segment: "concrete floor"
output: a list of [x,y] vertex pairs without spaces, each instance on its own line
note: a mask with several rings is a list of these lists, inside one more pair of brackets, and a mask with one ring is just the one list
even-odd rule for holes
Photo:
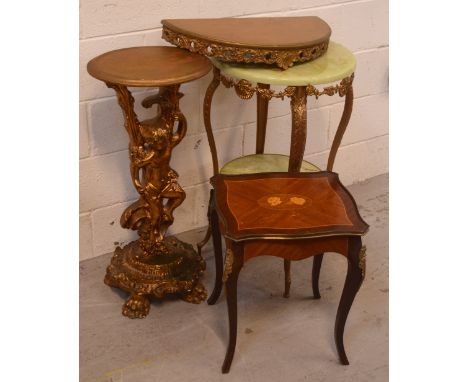
[[[364,219],[372,226],[364,241],[367,246],[367,276],[349,315],[345,332],[345,344],[351,365],[343,366],[339,363],[333,339],[334,319],[346,272],[346,258],[336,254],[327,254],[324,258],[320,281],[322,300],[311,300],[311,258],[292,264],[292,283],[290,299],[283,298],[283,268],[281,259],[269,257],[256,258],[246,263],[240,275],[238,291],[238,336],[237,347],[230,373],[222,376],[221,369],[228,339],[226,302],[223,294],[216,305],[210,307],[205,303],[194,305],[177,300],[152,303],[150,314],[144,319],[131,320],[121,315],[121,306],[127,295],[104,285],[103,279],[111,254],[80,262],[80,382],[211,381],[292,381],[388,381],[388,175],[383,175],[349,187],[357,202]],[[214,260],[210,247],[203,253],[208,265],[203,281],[210,293],[214,278]],[[183,235],[178,235],[181,239],[193,243],[203,237],[203,229]]]

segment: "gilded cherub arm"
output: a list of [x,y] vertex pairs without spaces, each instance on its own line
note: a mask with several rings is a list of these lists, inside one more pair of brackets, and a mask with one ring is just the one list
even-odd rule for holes
[[181,112],[177,112],[175,115],[174,119],[178,122],[177,130],[175,134],[174,133],[172,139],[173,145],[173,147],[177,145],[184,137],[186,135],[187,127],[187,122],[185,117]]
[[155,152],[153,151],[146,152],[142,146],[134,146],[130,149],[131,161],[131,175],[133,183],[138,192],[141,193],[145,190],[141,183],[140,178],[140,169],[147,165],[151,161],[155,154]]

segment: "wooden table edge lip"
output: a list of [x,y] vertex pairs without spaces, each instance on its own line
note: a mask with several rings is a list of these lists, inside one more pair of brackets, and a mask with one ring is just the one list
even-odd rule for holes
[[[312,48],[317,45],[330,40],[331,34],[331,28],[324,20],[317,16],[293,16],[287,18],[292,18],[315,17],[319,19],[327,25],[328,31],[327,35],[312,42],[292,45],[276,45],[254,44],[246,44],[237,42],[220,40],[212,37],[208,38],[197,33],[187,31],[168,23],[173,20],[189,20],[187,19],[164,19],[160,21],[164,28],[183,35],[189,38],[194,38],[202,40],[209,43],[216,43],[222,45],[240,48],[265,49],[280,50],[288,51],[289,50],[305,49]],[[218,19],[223,19],[236,18],[234,17],[227,17]],[[217,18],[206,18],[212,20]]]
[[[109,51],[95,57],[88,62],[87,67],[87,72],[93,77],[101,81],[108,83],[134,87],[158,87],[186,83],[199,79],[209,73],[212,69],[213,65],[207,57],[198,55],[198,54],[190,52],[184,49],[172,46],[155,46],[139,46],[122,48]],[[180,50],[185,52],[190,55],[193,55],[202,59],[205,59],[208,65],[206,65],[206,70],[202,70],[185,76],[179,77],[176,82],[174,79],[160,80],[146,80],[148,79],[140,80],[131,80],[120,78],[117,76],[106,77],[106,75],[101,75],[103,72],[93,68],[99,58],[120,51],[144,48],[156,48],[154,47],[161,48],[161,47]]]
[[[368,231],[370,226],[366,223],[360,214],[355,199],[349,191],[341,182],[337,173],[330,171],[317,171],[319,172],[299,173],[275,172],[233,175],[217,174],[210,179],[211,184],[215,185],[214,189],[215,191],[215,207],[218,212],[218,215],[223,224],[225,229],[224,236],[236,242],[241,241],[261,239],[275,239],[279,240],[310,239],[335,236],[364,236]],[[236,221],[230,210],[225,203],[221,207],[215,190],[222,188],[226,194],[224,179],[228,179],[242,181],[251,179],[272,178],[276,177],[289,178],[305,178],[326,177],[331,180],[337,182],[338,187],[338,191],[343,191],[356,212],[355,218],[353,223],[354,227],[348,231],[325,231],[310,234],[306,234],[303,230],[294,234],[283,232],[264,234],[257,234],[253,232],[227,232],[228,220]],[[226,198],[223,202],[227,202]]]
[[368,227],[365,232],[339,232],[327,231],[322,233],[312,234],[287,234],[289,235],[281,234],[269,234],[265,235],[251,234],[245,234],[235,235],[227,232],[223,235],[227,238],[235,242],[253,241],[260,240],[284,240],[282,241],[306,240],[311,239],[309,240],[324,238],[335,238],[360,237],[364,236],[368,233],[369,229]]

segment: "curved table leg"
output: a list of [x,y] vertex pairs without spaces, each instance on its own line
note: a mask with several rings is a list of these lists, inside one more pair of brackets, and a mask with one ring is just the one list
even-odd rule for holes
[[[211,305],[215,304],[219,297],[222,289],[223,267],[222,245],[221,238],[221,234],[219,228],[219,219],[216,210],[212,204],[210,207],[210,219],[209,219],[213,236],[213,243],[215,259],[215,265],[216,269],[215,274],[215,282],[213,290],[207,302],[210,306]],[[211,195],[213,194],[213,190],[211,190]]]
[[347,254],[348,264],[348,269],[345,283],[338,309],[335,324],[335,341],[340,360],[343,365],[350,365],[344,348],[343,339],[344,330],[348,314],[355,297],[363,281],[365,273],[365,247],[362,246],[360,237],[354,237],[349,239],[348,256]]
[[237,332],[237,282],[240,271],[243,265],[243,243],[235,243],[231,242],[231,246],[232,250],[227,249],[225,272],[223,278],[225,282],[229,322],[229,341],[224,361],[222,367],[222,373],[228,373],[232,362],[236,346]]
[[342,115],[333,141],[328,159],[327,167],[327,171],[332,171],[337,152],[340,145],[350,119],[352,111],[353,105],[353,89],[351,84],[348,89],[346,94],[345,103]]
[[316,299],[320,299],[321,297],[319,289],[319,279],[322,261],[323,259],[323,252],[322,254],[316,255],[313,258],[312,279],[313,298]]
[[208,225],[207,230],[204,237],[201,242],[197,242],[196,246],[197,246],[198,255],[201,256],[201,252],[202,248],[206,245],[210,238],[212,233],[212,229],[211,218],[210,213],[211,215],[211,209],[213,194],[213,190],[210,190],[210,199],[209,199],[207,215],[208,221]]
[[215,142],[211,122],[211,107],[212,101],[214,94],[220,83],[220,70],[214,66],[213,71],[213,78],[206,91],[204,99],[203,108],[204,124],[209,144],[210,150],[212,157],[213,170],[213,174],[216,175],[219,173],[219,168],[216,145]]
[[[213,78],[207,89],[205,94],[203,108],[204,124],[209,144],[210,150],[212,157],[213,175],[217,175],[219,171],[219,167],[216,146],[212,129],[211,122],[211,106],[213,97],[216,90],[220,83],[220,71],[217,67],[213,67]],[[197,244],[198,253],[201,254],[201,250],[203,246],[207,243],[210,237],[211,233],[211,226],[209,221],[207,231],[203,240]],[[209,210],[207,214],[210,214]],[[211,197],[210,200],[211,203]]]

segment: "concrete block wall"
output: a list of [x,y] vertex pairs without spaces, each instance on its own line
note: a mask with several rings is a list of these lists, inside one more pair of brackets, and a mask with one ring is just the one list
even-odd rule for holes
[[[166,18],[181,18],[285,16],[318,15],[332,26],[332,39],[349,47],[357,56],[357,67],[354,85],[355,99],[353,115],[336,160],[335,171],[339,172],[343,182],[348,185],[388,171],[388,4],[386,0],[248,0],[226,1],[203,0],[80,0],[80,260],[112,252],[115,247],[136,238],[136,233],[120,228],[119,220],[123,209],[138,197],[130,181],[126,134],[123,127],[123,118],[112,90],[86,73],[86,64],[91,58],[110,50],[141,45],[170,45],[161,38],[160,20]],[[170,228],[173,234],[205,226],[209,189],[208,180],[212,173],[210,153],[201,115],[203,95],[211,79],[209,75],[202,79],[182,86],[183,97],[181,107],[188,120],[188,135],[174,151],[171,165],[180,175],[180,182],[187,194],[186,201],[175,211],[175,224]],[[221,163],[240,155],[253,153],[255,144],[255,100],[241,101],[233,91],[220,86],[214,98],[212,116]],[[308,97],[308,139],[305,158],[324,168],[331,142],[343,108],[343,98],[323,96],[318,100]],[[270,104],[266,146],[266,152],[287,153],[290,130],[289,101],[273,100]],[[150,89],[132,88],[137,103],[147,95],[152,93]],[[149,117],[151,112],[138,105],[137,112],[141,118]]]

